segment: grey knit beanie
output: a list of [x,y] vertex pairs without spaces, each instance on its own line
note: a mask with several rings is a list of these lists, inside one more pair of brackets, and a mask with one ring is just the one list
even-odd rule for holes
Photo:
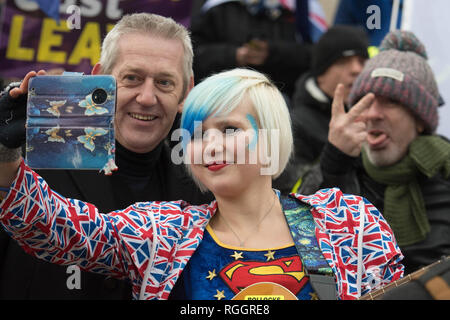
[[439,94],[438,87],[432,70],[427,61],[427,54],[423,45],[413,33],[408,31],[397,30],[387,34],[380,46],[380,52],[374,57],[368,60],[363,70],[357,78],[353,86],[349,96],[350,105],[354,104],[367,93],[371,92],[377,95],[392,99],[411,109],[416,116],[424,121],[426,133],[434,133],[438,124],[438,106],[442,104],[442,100]]

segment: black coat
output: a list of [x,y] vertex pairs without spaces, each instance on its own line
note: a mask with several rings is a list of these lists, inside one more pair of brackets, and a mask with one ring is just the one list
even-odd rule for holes
[[[75,198],[95,204],[100,212],[107,213],[114,210],[124,208],[138,201],[163,200],[177,200],[182,199],[194,204],[208,203],[213,199],[211,194],[201,194],[191,179],[185,172],[183,165],[174,165],[170,158],[170,148],[164,143],[148,154],[136,154],[129,151],[117,144],[116,160],[119,170],[109,177],[95,171],[41,170],[37,171],[48,183],[52,189],[69,198]],[[81,289],[75,289],[69,290],[66,282],[71,282],[70,278],[74,273],[68,271],[67,266],[61,266],[48,263],[28,255],[0,228],[0,299],[131,299],[131,287],[127,282],[109,278],[96,274],[81,271]]]
[[236,55],[236,49],[253,38],[269,41],[269,56],[264,65],[251,67],[268,75],[278,86],[281,91],[290,97],[292,95],[295,81],[303,73],[310,68],[310,44],[296,42],[295,16],[291,12],[285,11],[277,20],[272,20],[264,15],[251,15],[245,6],[239,2],[228,2],[215,6],[204,13],[200,10],[205,0],[194,0],[190,29],[192,33],[192,37],[194,52],[194,74],[197,82],[210,75],[225,70],[237,68]]

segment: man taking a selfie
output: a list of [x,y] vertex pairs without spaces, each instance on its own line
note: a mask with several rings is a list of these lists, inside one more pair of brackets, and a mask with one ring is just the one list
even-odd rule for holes
[[[107,35],[103,41],[100,61],[93,67],[92,74],[112,74],[117,82],[117,101],[115,117],[116,163],[119,169],[110,176],[106,176],[96,171],[56,170],[38,170],[39,174],[58,192],[67,197],[80,199],[94,204],[104,213],[139,201],[184,199],[193,204],[205,203],[213,198],[208,194],[202,194],[185,172],[183,165],[175,165],[171,160],[167,138],[176,121],[177,114],[181,112],[184,100],[193,85],[192,61],[193,57],[191,40],[186,29],[171,19],[152,14],[140,13],[123,17]],[[59,266],[40,261],[27,254],[0,229],[0,299],[131,299],[131,288],[124,282],[81,271],[73,266]],[[8,131],[0,126],[0,144],[10,148],[17,148],[19,154],[25,141],[26,87],[18,86],[3,92],[0,98],[0,112],[11,112],[15,126],[8,126]],[[32,71],[27,77],[37,75]],[[38,75],[46,73],[39,70]]]

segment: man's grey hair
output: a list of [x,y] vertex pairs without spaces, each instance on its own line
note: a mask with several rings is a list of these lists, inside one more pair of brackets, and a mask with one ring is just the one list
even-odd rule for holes
[[185,95],[190,79],[193,74],[192,66],[193,62],[193,51],[189,31],[183,26],[175,22],[173,19],[155,14],[145,13],[135,13],[137,14],[124,15],[121,19],[106,36],[102,44],[102,48],[100,60],[101,68],[101,72],[105,74],[111,74],[117,59],[118,53],[118,42],[121,36],[125,34],[136,33],[141,33],[172,40],[178,40],[182,43],[184,51],[183,60],[183,96]]

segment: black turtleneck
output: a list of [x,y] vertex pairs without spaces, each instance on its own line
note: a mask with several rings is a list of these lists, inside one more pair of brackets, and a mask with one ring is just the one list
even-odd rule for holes
[[129,150],[124,147],[118,142],[116,140],[116,165],[120,168],[119,172],[126,175],[135,176],[150,176],[152,171],[148,169],[152,167],[158,162],[162,149],[163,143],[161,143],[153,150],[149,152],[145,153],[136,153]]
[[203,196],[185,171],[184,165],[175,165],[171,160],[170,156],[171,150],[166,142],[162,141],[155,149],[150,152],[141,154],[130,151],[116,141],[116,163],[119,168],[111,177],[113,188],[112,188],[115,200],[121,206],[133,200],[131,203],[144,201],[158,201],[185,200],[193,204],[200,204],[209,202],[213,197],[209,194]]
[[113,190],[118,198],[122,198],[133,199],[133,202],[156,200],[162,200],[165,188],[165,184],[162,175],[159,164],[163,143],[161,143],[153,150],[147,153],[135,153],[125,148],[116,141],[116,165],[120,168],[111,176],[114,186]]

